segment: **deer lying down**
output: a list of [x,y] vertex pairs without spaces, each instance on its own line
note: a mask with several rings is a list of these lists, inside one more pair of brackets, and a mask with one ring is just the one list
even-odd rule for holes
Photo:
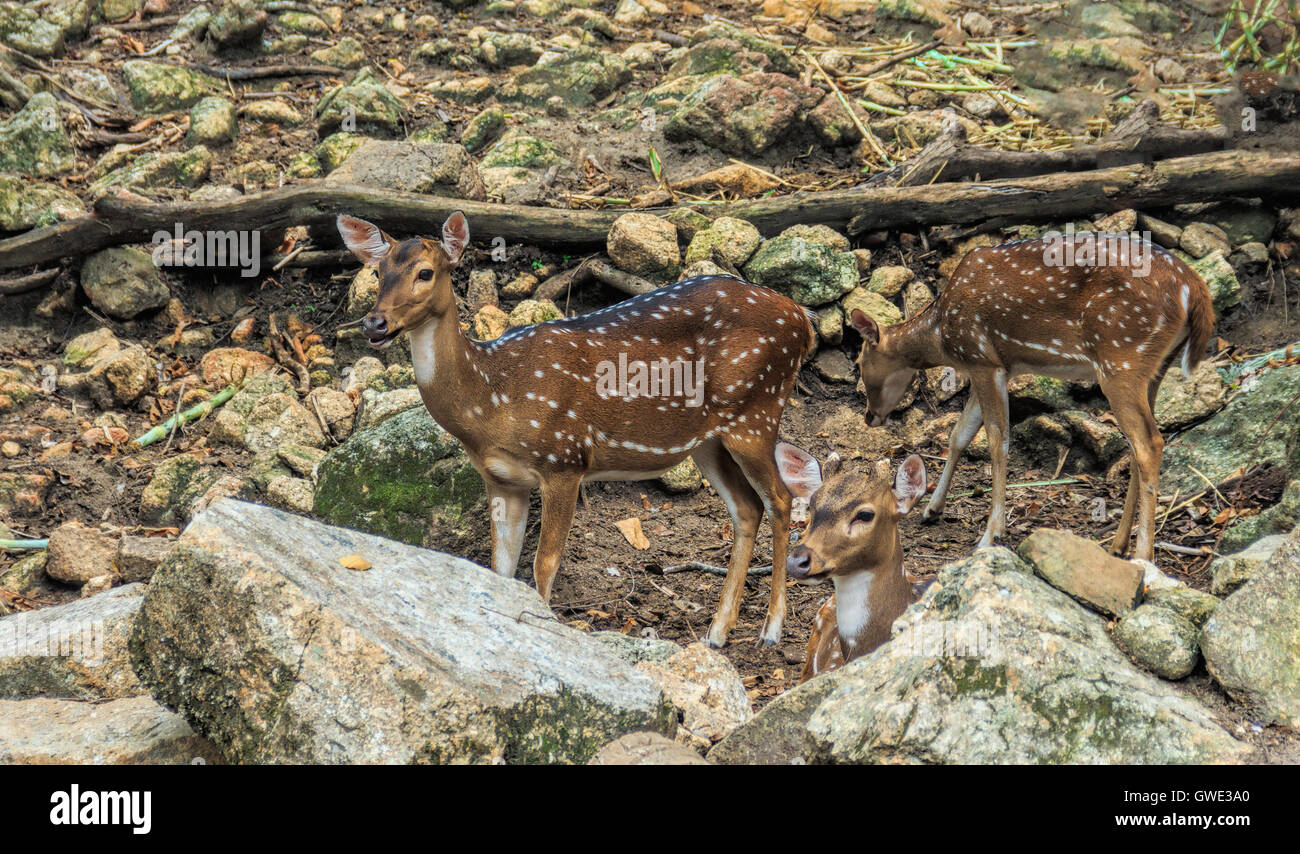
[[772,521],[774,569],[762,644],[779,641],[785,610],[785,572],[791,498],[778,473],[774,455],[780,419],[802,361],[816,339],[808,312],[787,297],[730,276],[704,276],[678,282],[589,314],[518,328],[486,343],[467,339],[460,328],[450,273],[471,240],[465,216],[457,211],[445,222],[441,241],[415,238],[400,243],[365,221],[341,215],[337,226],[348,248],[364,263],[377,267],[381,293],[362,325],[373,347],[386,346],[403,331],[410,334],[413,368],[423,402],[436,422],[459,440],[484,481],[491,511],[493,571],[512,578],[526,535],[530,491],[541,489],[541,530],[533,568],[538,591],[548,601],[584,480],[648,480],[691,457],[728,507],[736,534],[721,600],[704,642],[720,648],[737,620],[745,578],[760,521],[765,511]]
[[865,340],[857,363],[868,403],[866,421],[878,427],[900,401],[918,370],[947,365],[970,377],[971,392],[965,409],[949,437],[949,458],[923,516],[927,521],[941,512],[956,464],[983,422],[988,437],[993,473],[991,512],[980,546],[990,545],[1004,533],[1007,460],[1009,449],[1008,379],[1025,372],[1064,379],[1096,379],[1133,451],[1129,487],[1112,548],[1118,555],[1126,551],[1137,514],[1135,557],[1151,561],[1163,439],[1153,415],[1154,400],[1166,371],[1177,361],[1187,377],[1201,360],[1216,323],[1207,285],[1181,260],[1149,242],[1126,235],[1084,233],[1049,237],[975,249],[965,255],[937,299],[904,322],[883,328],[856,309],[849,320]]
[[922,459],[914,453],[903,462],[891,482],[888,461],[881,460],[873,474],[838,472],[839,456],[831,455],[824,473],[817,460],[801,448],[779,442],[775,453],[783,480],[794,496],[809,499],[809,521],[801,540],[787,558],[787,572],[793,578],[806,581],[831,580],[836,593],[821,606],[809,642],[801,682],[873,651],[888,639],[893,622],[917,597],[903,570],[903,553],[897,525],[926,491],[926,474]]

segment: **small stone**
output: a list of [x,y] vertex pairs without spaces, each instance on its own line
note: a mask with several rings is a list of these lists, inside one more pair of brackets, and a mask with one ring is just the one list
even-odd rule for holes
[[310,482],[302,478],[286,476],[280,476],[269,480],[267,487],[267,495],[273,504],[288,510],[304,514],[312,513],[314,499],[312,486]]
[[496,284],[496,273],[489,269],[478,269],[471,271],[467,288],[466,299],[467,307],[471,313],[475,313],[481,308],[488,305],[496,306],[500,304]]
[[1144,602],[1167,608],[1175,612],[1199,629],[1218,607],[1221,601],[1217,596],[1183,586],[1175,586],[1148,590]]
[[81,585],[98,576],[115,574],[114,566],[117,544],[113,537],[78,521],[72,521],[63,524],[50,532],[46,573],[51,577],[62,582]]
[[199,370],[205,384],[214,388],[222,388],[231,384],[237,384],[273,368],[276,363],[272,358],[264,354],[241,348],[219,348],[210,351],[201,358]]
[[555,320],[562,318],[563,314],[551,300],[537,300],[529,299],[519,303],[509,314],[509,326],[514,327],[523,326]]
[[1228,596],[1252,578],[1256,571],[1267,562],[1284,543],[1286,539],[1286,534],[1273,534],[1261,538],[1241,551],[1217,558],[1209,564],[1209,568],[1212,578],[1211,592],[1218,596]]
[[1087,606],[1110,616],[1119,616],[1133,609],[1141,599],[1143,576],[1141,568],[1126,560],[1109,554],[1095,543],[1068,531],[1042,528],[1037,530],[1022,542],[1016,552],[1034,567],[1036,573],[1051,584]]
[[741,268],[760,246],[762,239],[758,229],[746,220],[723,216],[714,220],[704,228],[696,232],[690,241],[685,256],[685,263],[690,264],[700,261],[711,261],[714,251],[718,252],[722,259],[735,268]]
[[975,38],[984,38],[992,35],[994,30],[992,22],[985,16],[975,11],[970,11],[963,15],[960,20],[961,28],[969,35]]
[[1191,673],[1199,660],[1198,631],[1194,625],[1171,609],[1155,605],[1143,604],[1122,617],[1115,626],[1113,636],[1118,645],[1138,664],[1166,679],[1175,680],[1182,679]]
[[473,320],[473,335],[478,340],[485,341],[495,339],[504,333],[510,325],[510,316],[497,306],[493,305],[487,305],[478,310],[475,314]]
[[856,371],[853,363],[840,349],[828,349],[821,352],[814,361],[814,368],[818,375],[829,382],[840,383],[853,383],[856,378]]
[[88,368],[103,356],[119,351],[122,347],[121,343],[109,328],[101,327],[93,331],[81,334],[69,341],[65,348],[62,360],[65,365],[71,368]]
[[839,303],[846,318],[851,318],[854,310],[861,310],[880,325],[891,325],[899,322],[903,319],[901,311],[881,294],[864,287],[857,287],[848,293]]
[[620,269],[657,281],[669,281],[675,278],[680,268],[681,258],[677,241],[677,229],[672,223],[652,214],[635,212],[622,215],[614,222],[607,239],[607,251],[610,258]]
[[125,535],[119,540],[116,558],[117,570],[124,582],[145,582],[149,581],[170,550],[173,541],[169,538]]
[[1187,74],[1183,66],[1171,58],[1164,57],[1156,61],[1154,68],[1155,74],[1163,81],[1170,84],[1180,84],[1186,81]]
[[671,493],[680,494],[693,492],[699,489],[703,482],[702,476],[693,459],[689,457],[670,469],[659,477],[659,482],[665,490]]
[[906,284],[914,279],[914,273],[910,268],[903,266],[884,266],[878,268],[873,272],[867,285],[868,289],[887,298],[892,298],[898,295]]
[[0,451],[5,457],[10,458],[16,457],[22,452],[22,448],[17,442],[10,440],[5,440],[0,446]]
[[1231,251],[1231,244],[1225,232],[1219,227],[1204,223],[1192,223],[1183,229],[1179,243],[1180,247],[1194,258],[1200,259],[1217,250],[1226,255]]
[[208,96],[196,103],[190,110],[190,125],[187,137],[187,143],[215,146],[227,144],[239,136],[235,108],[232,102],[222,96]]
[[170,293],[150,255],[140,250],[128,247],[121,247],[103,250],[90,256],[81,267],[80,279],[82,287],[93,305],[99,310],[113,318],[129,320],[143,313],[164,307],[170,298]]

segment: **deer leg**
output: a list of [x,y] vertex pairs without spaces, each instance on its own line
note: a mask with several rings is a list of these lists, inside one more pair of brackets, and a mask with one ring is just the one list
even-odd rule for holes
[[928,522],[937,519],[945,506],[946,498],[957,463],[982,425],[983,416],[977,397],[972,390],[969,396],[967,403],[959,419],[953,427],[948,437],[949,453],[942,473],[934,491],[922,514],[922,522]]
[[512,579],[516,573],[527,527],[529,503],[529,491],[513,489],[485,480],[486,491],[488,496],[492,539],[492,568],[495,573]]
[[552,475],[543,479],[541,488],[542,500],[541,530],[534,565],[534,575],[538,591],[544,600],[549,602],[553,581],[560,564],[564,547],[573,521],[582,475],[565,473]]
[[[1122,515],[1112,542],[1111,551],[1118,556],[1126,553],[1130,542],[1133,520],[1136,513],[1141,487],[1140,468],[1137,463],[1136,456],[1130,451],[1130,480]],[[1148,407],[1153,413],[1159,388],[1169,365],[1168,360],[1149,383],[1147,397]]]
[[700,446],[692,456],[701,472],[723,500],[729,512],[733,525],[733,545],[728,569],[718,607],[710,628],[703,641],[706,645],[718,649],[725,645],[730,631],[738,618],[741,595],[763,509],[762,503],[739,467],[718,441],[710,441]]
[[773,568],[768,609],[759,641],[762,646],[773,646],[780,641],[786,608],[786,569],[792,497],[780,476],[776,463],[774,448],[760,443],[735,442],[732,446],[724,439],[724,446],[738,464],[753,490],[761,497],[771,525],[773,540]]
[[1131,489],[1136,483],[1137,531],[1134,557],[1151,561],[1154,553],[1154,541],[1155,515],[1158,496],[1159,473],[1164,441],[1151,410],[1149,388],[1138,388],[1132,378],[1123,375],[1102,381],[1102,390],[1110,403],[1117,422],[1129,441],[1136,473],[1130,480]]
[[1006,515],[1005,502],[1009,442],[1007,390],[1007,372],[1000,369],[979,374],[971,373],[972,387],[978,398],[984,417],[984,425],[988,439],[992,466],[992,485],[990,514],[985,532],[976,548],[989,546],[1004,534]]

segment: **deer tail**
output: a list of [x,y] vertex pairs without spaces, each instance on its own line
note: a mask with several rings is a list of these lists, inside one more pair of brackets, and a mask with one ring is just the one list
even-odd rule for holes
[[1197,281],[1198,287],[1188,287],[1187,318],[1188,334],[1181,361],[1181,369],[1185,377],[1190,379],[1191,373],[1202,360],[1207,346],[1213,334],[1216,319],[1213,308],[1212,299],[1208,289],[1202,282]]

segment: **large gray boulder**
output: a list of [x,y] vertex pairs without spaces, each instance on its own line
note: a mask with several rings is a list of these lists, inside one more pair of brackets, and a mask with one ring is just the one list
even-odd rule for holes
[[97,765],[167,765],[220,764],[222,759],[211,743],[195,733],[182,717],[164,708],[150,698],[142,696],[99,703],[91,703],[65,699],[0,700],[0,765],[92,764]]
[[375,140],[367,140],[337,169],[328,176],[327,181],[333,183],[379,187],[408,192],[477,200],[487,198],[483,183],[473,159],[462,145],[447,143]]
[[129,663],[128,637],[142,600],[144,585],[130,584],[63,605],[13,614],[0,619],[0,699],[22,699],[41,696],[85,700],[117,699],[144,693]]
[[[675,712],[653,680],[580,632],[559,623],[533,590],[461,559],[322,524],[265,507],[224,499],[193,519],[152,581],[131,641],[136,673],[160,701],[178,710],[231,761],[249,763],[463,763],[467,762],[582,763],[620,734],[641,729],[673,733]],[[354,572],[339,561],[359,555],[371,568]]]
[[1205,624],[1201,639],[1201,647],[1209,672],[1229,694],[1251,706],[1268,721],[1290,727],[1300,726],[1300,529],[1299,525],[1244,585],[1225,599]]
[[709,757],[716,761],[870,763],[1005,763],[1152,764],[1237,762],[1248,752],[1202,707],[1133,665],[1108,637],[1105,620],[1039,579],[1010,550],[989,547],[944,568],[926,594],[897,621],[892,641],[845,667],[809,681],[772,704],[714,748]]

